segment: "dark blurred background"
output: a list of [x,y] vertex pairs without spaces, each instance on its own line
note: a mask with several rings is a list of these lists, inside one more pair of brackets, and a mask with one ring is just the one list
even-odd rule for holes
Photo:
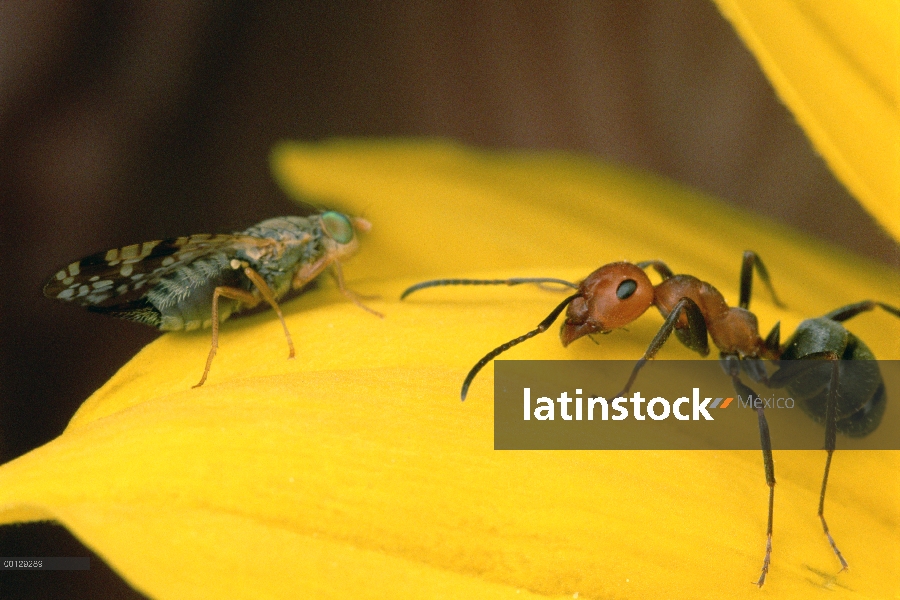
[[[0,3],[0,438],[0,459],[7,461],[59,435],[80,403],[157,333],[148,328],[95,315],[43,298],[40,287],[60,266],[90,253],[131,243],[193,233],[234,231],[267,217],[296,211],[271,181],[267,163],[269,148],[282,139],[316,140],[336,136],[441,136],[488,147],[568,149],[655,171],[885,263],[900,267],[900,251],[829,173],[730,26],[709,0],[457,2],[275,2],[89,1],[77,3],[35,0]],[[94,556],[89,573],[0,573],[0,597],[138,597]],[[0,553],[4,556],[82,556],[90,554],[60,526],[32,525],[0,527]]]

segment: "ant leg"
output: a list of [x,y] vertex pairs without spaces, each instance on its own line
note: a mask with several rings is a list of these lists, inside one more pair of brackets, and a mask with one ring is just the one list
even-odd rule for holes
[[557,284],[569,287],[574,289],[578,289],[578,285],[569,281],[553,278],[511,278],[509,279],[479,280],[477,279],[441,279],[425,281],[411,286],[404,291],[400,297],[401,301],[411,294],[424,288],[456,285],[505,285],[510,286],[530,283],[545,284]]
[[[704,356],[708,355],[709,351],[706,322],[701,310],[695,302],[689,298],[685,297],[678,301],[653,339],[642,357],[636,362],[630,377],[621,391],[612,398],[623,397],[628,393],[636,378],[638,373],[647,361],[653,359],[674,330],[682,343],[689,348]],[[687,317],[688,325],[687,329],[676,329],[677,324],[683,312]]]
[[759,257],[754,251],[745,251],[743,255],[741,272],[740,277],[740,295],[739,304],[740,308],[748,309],[752,290],[752,280],[753,268],[755,267],[758,275],[768,289],[776,306],[784,307],[784,304],[778,299],[771,282],[768,271]]
[[642,269],[652,266],[657,273],[665,280],[674,276],[674,275],[670,268],[663,262],[659,260],[650,260],[637,263],[637,266]]
[[900,309],[884,303],[868,300],[866,300],[839,308],[832,311],[822,317],[835,321],[842,322],[848,320],[858,315],[863,312],[874,310],[875,307],[880,307],[895,316],[900,317]]
[[[824,447],[827,454],[820,495],[818,515],[829,543],[842,566],[842,571],[849,567],[830,533],[824,514],[824,504],[832,457],[836,447],[837,417],[837,409],[839,382],[840,357],[837,353],[830,351],[806,355],[803,360],[782,361],[782,367],[770,378],[770,385],[775,388],[784,388],[788,382],[814,369],[820,368],[821,364],[815,359],[824,359],[831,362],[831,374],[825,408],[824,422],[825,426],[825,442]],[[872,310],[871,307],[862,310]]]
[[820,496],[818,512],[825,534],[842,567],[841,571],[846,570],[848,565],[830,533],[824,514],[824,506],[827,483],[833,454],[836,446],[837,404],[837,394],[839,382],[839,358],[837,354],[829,352],[827,357],[832,363],[832,371],[825,413],[825,448],[827,455]]
[[534,329],[525,334],[514,339],[494,349],[477,362],[467,375],[463,383],[461,390],[461,400],[465,401],[468,390],[477,373],[489,362],[494,358],[503,352],[547,330],[556,320],[565,308],[576,298],[581,294],[573,294],[567,298],[560,304]]
[[[211,317],[212,337],[211,346],[203,373],[200,380],[193,388],[201,387],[206,380],[211,367],[212,362],[217,352],[219,325],[219,298],[222,296],[240,302],[248,308],[252,308],[258,304],[260,300],[247,291],[237,288],[223,286],[215,287],[213,296]],[[291,344],[291,356],[293,356],[293,348]]]
[[[769,492],[766,549],[761,573],[756,585],[762,587],[769,569],[772,550],[774,504],[774,491],[775,487],[774,464],[770,432],[761,402],[756,407],[757,412],[761,446],[763,457],[766,482],[769,488]],[[751,398],[758,395],[741,381],[738,376],[732,375],[733,384],[738,394]]]

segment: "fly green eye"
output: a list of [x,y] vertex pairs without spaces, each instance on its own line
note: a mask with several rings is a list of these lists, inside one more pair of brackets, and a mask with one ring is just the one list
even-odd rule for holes
[[340,244],[347,244],[353,239],[354,233],[352,225],[349,219],[344,215],[334,211],[327,211],[321,215],[322,226],[326,234]]

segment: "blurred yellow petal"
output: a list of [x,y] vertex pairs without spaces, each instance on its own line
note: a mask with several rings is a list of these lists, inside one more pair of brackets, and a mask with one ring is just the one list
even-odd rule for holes
[[[759,452],[494,452],[490,368],[477,379],[465,404],[457,399],[465,372],[486,350],[536,325],[560,297],[542,289],[437,288],[401,303],[396,299],[406,286],[428,276],[547,275],[577,279],[610,260],[658,258],[714,283],[734,301],[741,253],[748,246],[760,251],[789,310],[775,310],[762,294],[753,304],[765,328],[780,318],[787,333],[803,318],[869,296],[896,303],[899,278],[894,273],[649,175],[618,169],[573,155],[481,152],[442,142],[341,142],[283,145],[275,152],[274,167],[283,184],[299,196],[318,198],[373,221],[373,229],[345,270],[349,285],[387,315],[382,321],[347,302],[330,282],[283,305],[299,354],[289,361],[281,327],[270,312],[231,321],[222,330],[220,349],[205,387],[193,389],[209,347],[209,333],[170,334],[148,346],[84,404],[62,437],[0,468],[0,523],[50,518],[61,522],[137,588],[156,598],[348,597],[353,598],[759,598],[755,585],[763,554],[767,492]],[[791,598],[818,597],[824,587],[836,598],[889,598],[900,588],[900,482],[900,452],[837,453],[829,485],[828,521],[852,567],[840,575],[815,514],[824,459],[822,452],[776,452],[777,493],[773,565],[764,593]],[[511,350],[510,359],[635,358],[662,322],[649,313],[626,331],[563,349],[552,332]],[[855,319],[850,326],[883,358],[898,358],[899,322],[879,312]],[[692,356],[674,343],[662,350],[665,357]],[[896,403],[881,426],[897,426]]]
[[714,0],[754,54],[782,100],[790,109],[838,178],[864,206],[896,239],[900,239],[900,107],[897,100],[900,75],[900,4],[895,0]]

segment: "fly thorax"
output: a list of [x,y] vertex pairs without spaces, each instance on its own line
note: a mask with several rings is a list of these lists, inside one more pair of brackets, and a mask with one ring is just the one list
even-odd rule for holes
[[[290,288],[291,278],[298,265],[302,263],[303,248],[296,244],[288,245],[278,242],[264,248],[250,248],[246,251],[242,250],[237,253],[238,257],[231,261],[231,267],[237,272],[241,272],[248,267],[257,273],[271,289],[276,299],[282,297]],[[246,288],[253,294],[260,298],[259,292],[252,283]]]
[[323,246],[327,255],[333,260],[342,260],[347,258],[354,254],[359,248],[358,238],[354,237],[347,243],[340,243],[330,238],[326,237],[323,240]]

